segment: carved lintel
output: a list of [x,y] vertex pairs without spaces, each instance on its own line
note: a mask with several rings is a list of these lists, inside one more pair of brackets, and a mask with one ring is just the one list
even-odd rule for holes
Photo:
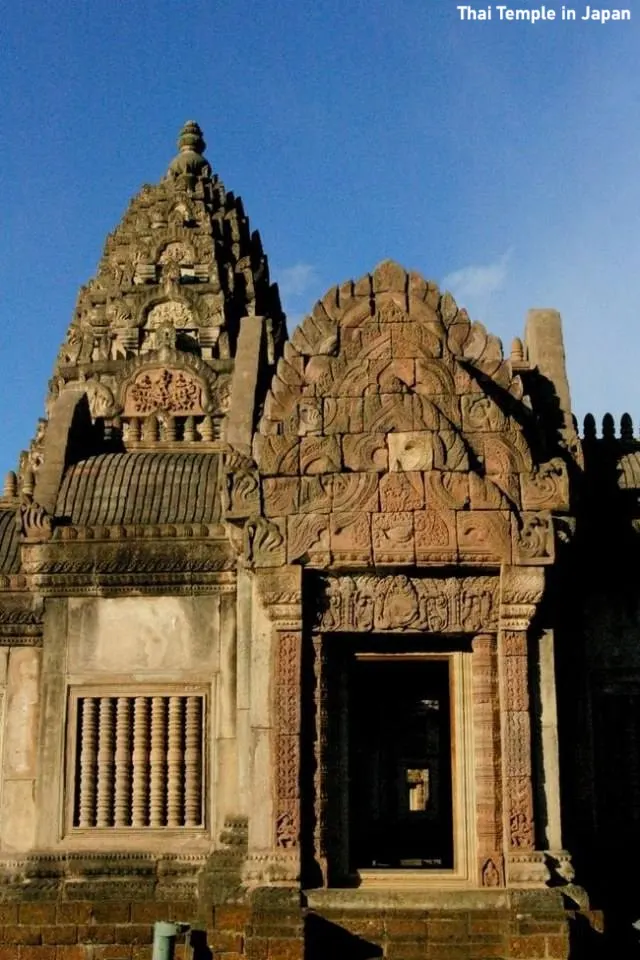
[[440,633],[491,631],[497,629],[497,579],[493,577],[465,577],[421,578],[402,575],[377,577],[370,575],[323,578],[318,594],[319,607],[315,625],[323,632],[370,632],[374,630],[392,630],[425,631]]

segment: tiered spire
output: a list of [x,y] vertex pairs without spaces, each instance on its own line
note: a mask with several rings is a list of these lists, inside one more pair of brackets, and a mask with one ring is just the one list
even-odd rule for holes
[[[270,283],[267,260],[257,232],[252,233],[240,199],[229,193],[204,157],[205,143],[200,126],[191,120],[183,126],[178,139],[179,152],[160,183],[144,186],[131,202],[118,227],[108,236],[96,276],[80,290],[74,316],[57,360],[47,403],[48,409],[68,383],[82,381],[88,396],[92,417],[109,421],[122,415],[127,381],[152,359],[173,354],[172,366],[188,365],[200,382],[210,383],[211,414],[224,416],[225,379],[230,377],[242,317],[251,316],[265,317],[268,367],[275,363],[281,351],[286,328],[276,286]],[[20,473],[39,468],[46,421],[28,452],[23,455]]]

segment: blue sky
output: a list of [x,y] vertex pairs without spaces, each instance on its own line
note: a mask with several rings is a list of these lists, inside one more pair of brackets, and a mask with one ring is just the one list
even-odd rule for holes
[[208,157],[228,188],[242,196],[254,227],[259,229],[293,325],[332,284],[361,275],[388,256],[452,289],[461,304],[508,345],[523,329],[527,308],[552,305],[562,311],[574,410],[639,414],[638,385],[640,266],[640,4],[633,0],[631,23],[461,23],[453,0],[271,0],[243,3],[226,0],[66,0],[61,4],[4,1],[0,23],[0,86],[2,234],[0,241],[0,315],[2,347],[0,471],[12,468],[35,430],[57,350],[70,321],[78,288],[94,273],[105,239],[142,183],[159,180],[175,152],[176,133],[186,119],[197,119],[205,131]]

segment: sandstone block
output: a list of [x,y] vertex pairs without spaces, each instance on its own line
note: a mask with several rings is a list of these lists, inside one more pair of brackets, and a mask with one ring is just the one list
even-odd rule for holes
[[387,438],[385,434],[376,434],[365,433],[342,436],[342,444],[344,465],[347,469],[358,472],[365,471],[386,471],[389,463],[387,447]]
[[389,452],[389,471],[424,471],[432,469],[434,452],[434,434],[427,431],[410,431],[408,432],[391,433],[387,436]]
[[331,552],[334,562],[344,562],[365,563],[371,561],[371,532],[370,517],[369,513],[353,512],[332,513],[330,517],[330,532]]
[[396,512],[420,510],[424,507],[424,489],[422,473],[418,471],[413,471],[397,472],[383,475],[380,480],[380,499],[382,511]]
[[338,512],[348,512],[358,510],[369,512],[376,512],[379,508],[378,477],[376,473],[364,472],[360,473],[349,473],[335,474],[333,478],[332,501],[332,509]]
[[409,512],[398,512],[394,513],[372,514],[372,538],[374,562],[378,564],[413,564],[415,560],[413,514]]
[[304,474],[319,474],[340,472],[342,466],[340,446],[337,437],[313,437],[309,436],[302,439],[300,445],[300,471]]

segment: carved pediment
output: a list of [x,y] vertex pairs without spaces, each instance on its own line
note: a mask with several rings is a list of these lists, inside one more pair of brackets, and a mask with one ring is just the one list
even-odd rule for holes
[[157,351],[135,359],[127,364],[118,388],[118,409],[126,416],[145,417],[153,413],[164,413],[176,416],[196,416],[224,412],[228,405],[230,383],[228,375],[217,373],[201,360],[170,347],[164,347]]

